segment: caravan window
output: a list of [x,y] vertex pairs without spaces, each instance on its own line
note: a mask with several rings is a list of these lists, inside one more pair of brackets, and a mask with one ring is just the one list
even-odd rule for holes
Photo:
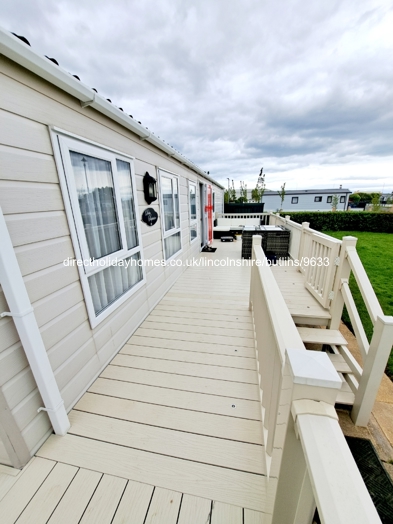
[[179,197],[180,193],[179,182],[179,177],[171,173],[161,170],[159,170],[161,199],[162,217],[162,225],[164,250],[165,260],[169,259],[181,250],[180,210],[180,204]]
[[197,212],[196,191],[197,185],[189,180],[189,208],[190,230],[190,243],[197,238]]
[[73,241],[90,320],[93,327],[118,306],[143,283],[144,277],[141,265],[141,237],[136,216],[136,201],[133,159],[97,146],[64,136],[58,136],[65,179],[63,190],[71,229],[73,233]]

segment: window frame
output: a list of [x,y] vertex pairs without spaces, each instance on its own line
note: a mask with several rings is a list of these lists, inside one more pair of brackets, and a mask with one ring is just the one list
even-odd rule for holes
[[314,202],[322,202],[322,196],[315,196],[314,198]]
[[[157,178],[159,182],[159,186],[161,213],[160,211],[161,219],[162,245],[164,258],[166,262],[170,261],[179,255],[183,251],[183,247],[181,227],[181,199],[180,176],[165,169],[158,167],[157,170]],[[172,228],[166,232],[165,227],[165,218],[163,197],[162,184],[162,178],[177,179],[178,188],[179,212],[179,224],[177,228]],[[165,247],[165,239],[178,233],[180,233],[180,249],[168,258],[166,258]],[[173,183],[172,186],[172,198],[174,204],[173,191]],[[175,217],[175,206],[173,206],[174,212]],[[175,225],[176,223],[176,217],[175,219]]]
[[332,203],[332,200],[333,196],[331,195],[329,196],[327,196],[327,201],[325,202],[329,203]]
[[340,198],[339,204],[340,203],[345,203],[346,201],[346,197],[345,195],[341,195]]
[[291,198],[291,204],[298,204],[299,200],[299,197],[295,196],[294,196],[292,197]]
[[[120,250],[95,260],[92,265],[77,265],[90,324],[93,329],[141,288],[146,284],[146,273],[143,264],[140,266],[142,279],[116,299],[96,316],[89,282],[88,278],[109,267],[114,260],[120,261],[139,253],[140,260],[143,260],[143,251],[141,225],[138,219],[138,206],[134,162],[134,157],[106,146],[54,127],[50,127],[50,133],[66,214],[76,260],[90,260],[89,252],[79,205],[70,154],[70,150],[105,160],[110,159],[112,168],[112,176],[117,218],[119,226]],[[117,174],[116,159],[126,162],[130,165],[130,171],[138,245],[128,250],[119,184]]]
[[[189,214],[189,218],[190,240],[190,244],[191,244],[197,240],[198,236],[198,215],[197,194],[197,182],[190,180],[188,180],[188,184]],[[195,219],[192,219],[190,191],[192,185],[195,189],[195,207],[196,211],[195,215]],[[195,225],[197,234],[193,239],[191,236],[191,230]]]

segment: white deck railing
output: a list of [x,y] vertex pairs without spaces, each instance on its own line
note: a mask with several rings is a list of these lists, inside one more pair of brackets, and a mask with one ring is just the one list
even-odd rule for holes
[[341,241],[319,232],[310,228],[308,223],[298,224],[290,220],[289,215],[284,218],[273,214],[269,220],[277,225],[282,225],[291,231],[291,237],[289,253],[292,258],[299,260],[299,269],[305,276],[305,286],[324,308],[328,308],[332,299],[332,292],[334,283],[334,279]]
[[[332,317],[329,328],[338,330],[344,303],[348,312],[362,358],[362,366],[356,361],[348,349],[342,346],[333,347],[334,351],[342,355],[351,369],[353,378],[348,374],[347,381],[355,396],[351,417],[356,425],[367,426],[384,372],[393,344],[393,317],[384,314],[356,250],[357,239],[353,237],[344,237],[340,251],[340,263],[337,269],[333,291],[336,298],[331,305],[330,312]],[[351,273],[353,274],[373,324],[373,331],[370,343],[369,343],[348,283]]]
[[285,351],[287,347],[304,350],[304,345],[293,321],[277,283],[268,265],[264,263],[266,259],[261,246],[261,236],[254,234],[253,239],[251,280],[250,287],[250,308],[253,312],[257,355],[257,362],[260,379],[261,404],[263,425],[265,436],[266,454],[271,457],[273,450],[273,444],[276,427],[279,397],[281,389],[282,370],[285,360]]
[[220,218],[233,219],[257,219],[266,218],[266,219],[272,214],[269,212],[262,212],[260,213],[216,213],[215,216],[216,219]]
[[[282,217],[272,214],[269,222],[282,225],[291,230],[292,244],[290,255],[296,259],[311,259],[322,255],[329,257],[329,267],[325,270],[318,270],[317,266],[306,268],[302,264],[301,269],[305,276],[305,286],[310,292],[331,313],[330,329],[339,329],[344,305],[347,309],[362,357],[362,366],[357,362],[346,346],[331,346],[334,352],[341,355],[351,369],[351,374],[346,375],[346,379],[355,396],[351,417],[356,425],[367,426],[393,344],[393,317],[384,314],[369,279],[356,250],[357,239],[353,237],[345,237],[341,241],[310,228],[308,223],[298,224],[290,220],[290,216]],[[360,291],[374,327],[370,345],[367,337],[348,284],[352,272]]]
[[325,353],[307,351],[304,346],[262,250],[260,236],[254,236],[250,292],[250,308],[253,313],[261,404],[262,419],[268,477],[268,492],[273,499],[270,522],[277,524],[311,522],[316,506],[323,523],[328,524],[355,522],[361,524],[381,522],[340,429],[334,407],[336,396],[342,381]]

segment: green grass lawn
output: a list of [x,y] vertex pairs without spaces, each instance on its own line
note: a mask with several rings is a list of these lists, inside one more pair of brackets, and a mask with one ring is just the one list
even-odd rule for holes
[[[351,231],[326,231],[326,234],[341,240],[343,236],[353,236],[358,238],[357,247],[357,251],[365,269],[385,315],[393,315],[393,234],[387,233],[378,233]],[[368,338],[370,341],[373,328],[372,323],[361,295],[353,276],[351,274],[350,283],[350,288],[352,293]],[[393,379],[393,353],[392,351],[386,370],[389,376]],[[349,318],[345,310],[343,317],[344,322],[350,326]]]

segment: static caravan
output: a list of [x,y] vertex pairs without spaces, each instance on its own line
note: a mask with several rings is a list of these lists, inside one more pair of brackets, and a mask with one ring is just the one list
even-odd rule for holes
[[[223,188],[199,168],[131,117],[49,59],[34,52],[29,43],[5,31],[0,31],[1,94],[0,125],[0,217],[3,222],[1,245],[3,265],[1,274],[0,313],[6,313],[0,320],[0,464],[22,467],[51,433],[52,426],[14,323],[28,311],[9,317],[10,300],[5,291],[10,284],[10,265],[15,255],[34,314],[54,378],[66,410],[70,409],[186,268],[186,261],[196,255],[211,242],[214,213],[223,213]],[[13,252],[8,259],[5,247],[9,234]]]
[[295,211],[332,211],[333,197],[338,197],[337,210],[343,211],[347,209],[349,195],[353,192],[348,189],[341,188],[325,189],[291,190],[286,191],[284,200],[281,203],[281,198],[278,191],[266,191],[263,196],[264,207],[264,211],[276,211],[281,209],[288,212]]

